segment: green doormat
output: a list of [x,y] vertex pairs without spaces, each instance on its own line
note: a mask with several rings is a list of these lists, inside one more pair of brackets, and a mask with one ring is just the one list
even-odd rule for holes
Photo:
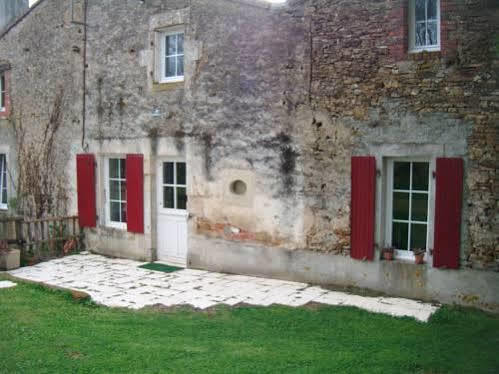
[[150,263],[143,265],[139,266],[139,268],[142,268],[150,270],[163,272],[168,273],[174,272],[179,270],[183,270],[183,268],[157,263]]

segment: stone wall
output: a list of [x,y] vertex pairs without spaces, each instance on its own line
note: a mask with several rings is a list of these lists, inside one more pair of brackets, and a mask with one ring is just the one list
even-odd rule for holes
[[[8,62],[11,66],[8,72],[10,107],[9,117],[0,120],[0,146],[8,146],[11,151],[9,163],[13,173],[19,175],[15,170],[21,168],[27,173],[37,172],[33,169],[44,169],[41,173],[44,180],[31,180],[40,184],[39,191],[47,183],[45,187],[63,190],[68,181],[67,171],[71,145],[77,139],[81,139],[82,123],[82,115],[83,27],[72,22],[71,8],[69,2],[62,0],[40,1],[15,27],[7,30],[0,39],[0,60]],[[67,204],[72,197],[67,193],[55,194],[50,206],[40,207],[39,212],[28,212],[33,215],[46,214],[65,214]],[[76,0],[73,15],[81,22],[81,4]],[[53,157],[47,158],[47,165],[42,162],[42,154],[49,148],[53,148]],[[19,179],[10,186],[10,197],[14,195],[19,186]],[[57,206],[58,212],[50,211]]]
[[[41,138],[57,93],[63,92],[63,121],[55,143],[60,151],[58,161],[74,197],[74,153],[95,152],[99,157],[126,152],[144,152],[147,161],[146,238],[142,241],[135,236],[105,229],[91,233],[99,247],[108,247],[117,255],[116,240],[148,248],[127,248],[126,254],[140,258],[154,258],[155,212],[154,164],[158,158],[175,155],[189,160],[189,237],[200,246],[222,239],[235,251],[241,243],[273,249],[303,249],[325,253],[348,255],[350,246],[350,156],[374,154],[380,161],[387,148],[396,155],[424,150],[435,156],[455,156],[465,158],[466,176],[462,239],[462,263],[468,266],[497,270],[499,257],[497,212],[498,182],[498,60],[496,44],[498,4],[489,0],[442,0],[442,50],[438,52],[407,54],[407,0],[289,0],[285,6],[273,7],[251,0],[162,0],[89,2],[86,58],[84,62],[82,1],[76,1],[72,14],[68,1],[44,0],[21,22],[0,39],[0,60],[11,63],[12,115],[9,121],[1,120],[2,139],[15,138],[14,124],[20,119],[31,140]],[[186,39],[185,82],[178,84],[159,84],[154,77],[156,30],[183,24]],[[249,194],[242,200],[226,192],[231,182],[242,177],[247,183]],[[377,216],[377,245],[382,246],[381,219]],[[86,69],[85,109],[83,113],[83,65]],[[76,211],[75,200],[69,202],[69,211]],[[103,203],[98,202],[102,224]]]
[[443,145],[447,155],[465,157],[466,171],[462,258],[464,264],[478,268],[498,269],[499,263],[497,200],[499,192],[498,175],[498,147],[499,101],[497,80],[499,68],[496,38],[499,26],[497,1],[479,1],[442,0],[442,47],[441,52],[407,53],[407,1],[328,1],[316,0],[309,3],[308,13],[311,20],[313,55],[312,90],[312,106],[315,111],[327,111],[327,118],[317,118],[305,128],[306,136],[305,158],[310,175],[306,175],[305,189],[314,223],[307,235],[309,246],[318,250],[348,253],[349,241],[349,159],[352,154],[367,155],[372,147],[381,144]]

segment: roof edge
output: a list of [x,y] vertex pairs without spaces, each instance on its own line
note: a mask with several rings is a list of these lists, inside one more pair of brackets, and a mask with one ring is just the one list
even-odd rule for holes
[[23,14],[16,18],[10,23],[2,30],[0,30],[0,39],[1,39],[12,29],[18,24],[25,18],[36,8],[42,3],[46,1],[47,0],[38,0],[38,1],[26,10]]

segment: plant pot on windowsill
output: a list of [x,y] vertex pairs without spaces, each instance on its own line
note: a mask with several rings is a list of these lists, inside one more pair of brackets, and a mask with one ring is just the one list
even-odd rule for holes
[[382,252],[383,258],[384,260],[388,261],[392,261],[394,257],[394,249],[391,247],[386,247],[388,248],[383,248]]
[[0,270],[11,270],[16,269],[20,267],[20,249],[9,249],[6,241],[0,241]]
[[424,264],[424,262],[425,250],[420,248],[416,248],[411,250],[413,251],[415,258],[415,264]]

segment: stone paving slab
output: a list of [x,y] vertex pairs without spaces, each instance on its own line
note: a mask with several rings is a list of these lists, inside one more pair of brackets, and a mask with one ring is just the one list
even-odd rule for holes
[[439,308],[435,305],[402,298],[368,297],[333,291],[302,283],[238,275],[233,275],[190,269],[185,269],[170,273],[165,273],[139,268],[143,263],[130,260],[108,258],[93,254],[83,253],[8,272],[14,277],[87,293],[96,303],[111,307],[120,307],[139,309],[147,306],[160,304],[165,306],[188,305],[201,309],[208,308],[218,304],[235,305],[241,303],[262,306],[277,304],[298,307],[311,302],[339,306],[353,306],[373,312],[397,316],[408,316],[424,322]]
[[9,281],[0,281],[0,289],[7,288],[11,288],[16,286],[17,284],[13,282]]

